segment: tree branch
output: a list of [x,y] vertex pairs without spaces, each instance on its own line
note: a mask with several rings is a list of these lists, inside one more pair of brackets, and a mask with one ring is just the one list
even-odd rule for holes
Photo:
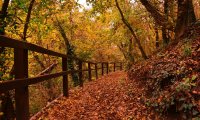
[[115,0],[115,2],[121,16],[123,22],[128,28],[136,41],[141,52],[143,58],[146,59],[148,58],[145,52],[144,53],[144,49],[143,49],[139,39],[137,37],[132,27],[128,21],[126,20],[120,7],[117,0]]
[[23,37],[22,39],[25,41],[26,41],[26,37],[28,36],[26,36],[28,28],[28,25],[30,21],[32,9],[34,4],[35,0],[31,0],[28,10],[28,15],[27,13],[26,21],[24,26]]
[[36,76],[44,75],[51,72],[55,67],[56,67],[57,63],[54,63],[48,67],[38,74]]

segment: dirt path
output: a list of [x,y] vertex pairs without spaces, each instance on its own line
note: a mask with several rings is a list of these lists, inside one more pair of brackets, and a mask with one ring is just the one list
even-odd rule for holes
[[[72,90],[70,90],[70,97],[68,98],[63,98],[65,97],[60,98],[54,102],[50,106],[43,110],[34,118],[31,119],[33,120],[37,119],[60,120],[111,120],[130,119],[134,118],[139,117],[138,115],[142,114],[141,107],[139,103],[139,98],[135,97],[133,92],[137,92],[134,86],[127,80],[126,79],[126,73],[122,72],[115,72],[102,77],[100,79],[85,84],[83,88],[76,88]],[[140,110],[136,109],[140,107]]]

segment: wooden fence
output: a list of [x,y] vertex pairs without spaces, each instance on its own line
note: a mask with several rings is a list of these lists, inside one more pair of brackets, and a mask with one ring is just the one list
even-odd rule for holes
[[[94,70],[96,79],[98,78],[98,70],[100,69],[103,76],[105,73],[103,72],[109,73],[109,64],[113,64],[113,71],[115,71],[117,66],[118,67],[122,70],[122,62],[114,62],[110,63],[106,62],[95,62],[85,61],[78,58],[73,57],[74,60],[75,58],[78,62],[78,70],[71,71],[67,69],[67,61],[68,57],[64,54],[58,53],[38,46],[33,44],[9,38],[2,36],[0,36],[0,47],[5,47],[14,48],[14,70],[15,80],[11,80],[5,81],[0,83],[0,93],[3,93],[7,91],[15,89],[15,97],[16,115],[16,119],[19,120],[28,120],[29,118],[29,97],[28,86],[34,84],[54,78],[62,76],[63,78],[63,96],[67,97],[69,96],[68,89],[68,74],[71,73],[78,73],[81,84],[80,86],[83,86],[83,72],[88,72],[88,80],[92,80],[92,72],[90,71]],[[62,58],[62,72],[34,77],[32,78],[28,78],[28,51],[32,51],[40,53],[58,57]],[[89,64],[87,65],[88,69],[83,70],[82,67],[83,63]],[[94,69],[91,68],[92,65],[94,65]],[[101,67],[97,68],[100,63]]]

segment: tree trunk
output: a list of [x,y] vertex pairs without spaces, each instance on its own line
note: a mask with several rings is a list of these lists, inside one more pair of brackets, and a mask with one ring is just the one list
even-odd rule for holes
[[140,0],[140,1],[142,4],[151,15],[154,19],[157,24],[162,27],[162,26],[166,26],[164,27],[170,30],[173,30],[173,24],[167,19],[166,19],[165,15],[162,15],[156,8],[155,6],[154,8],[154,6],[150,4],[148,0]]
[[[0,119],[5,120],[14,120],[15,116],[14,107],[13,105],[11,96],[9,91],[3,94],[0,94],[0,97],[2,101],[1,106],[1,111],[3,114],[4,115],[0,116]],[[7,25],[5,21],[5,19],[7,15],[7,11],[9,4],[10,0],[4,0],[4,2],[2,6],[2,8],[0,12],[0,35],[5,35],[5,28]],[[0,58],[0,67],[2,71],[0,71],[4,73],[1,75],[0,76],[0,80],[2,80],[1,78],[2,78],[6,71],[5,66],[4,68],[5,60]],[[0,47],[0,57],[3,57],[6,55],[6,49],[4,47]]]
[[119,49],[122,53],[125,59],[128,61],[128,57],[127,52],[125,49],[125,45],[124,47],[123,43],[121,43],[117,45]]
[[4,2],[2,8],[0,12],[0,35],[4,35],[5,33],[5,28],[6,26],[5,19],[7,15],[7,11],[9,3],[10,0],[4,0]]
[[[163,45],[166,46],[169,44],[169,39],[167,34],[167,30],[165,25],[163,25],[162,28],[162,35],[163,41]],[[168,19],[169,13],[168,15],[169,11],[169,0],[164,0],[164,16],[167,21],[168,21]]]
[[3,112],[3,116],[0,116],[0,119],[3,120],[14,120],[15,116],[15,113],[13,104],[11,96],[9,91],[8,91],[2,95],[1,96],[2,103],[0,104],[2,104],[1,107],[1,112]]
[[178,10],[177,19],[175,31],[175,39],[178,40],[179,40],[181,36],[183,36],[187,29],[187,28],[190,24],[195,22],[196,20],[196,19],[193,6],[192,0],[178,0]]
[[148,58],[146,54],[147,53],[145,53],[140,41],[137,37],[132,27],[128,21],[126,20],[120,7],[119,6],[118,2],[119,1],[115,0],[116,5],[119,11],[123,22],[128,28],[136,41],[141,52],[143,58],[146,59]]
[[[58,19],[57,18],[56,16],[56,21],[55,25],[57,26],[59,31],[65,42],[67,55],[68,57],[69,55],[68,60],[68,66],[69,70],[73,70],[71,71],[75,70],[74,63],[74,61],[72,57],[75,56],[73,49],[70,44],[69,41],[68,37],[66,35],[65,31],[62,26]],[[81,84],[80,78],[79,80],[78,77],[77,73],[71,73],[71,74],[74,84],[75,87]]]
[[24,27],[23,36],[22,40],[23,38],[23,41],[26,41],[27,34],[28,26],[30,21],[32,9],[34,4],[35,0],[31,0],[28,10],[28,11],[25,24]]
[[169,43],[169,39],[167,33],[167,31],[165,27],[162,27],[162,36],[163,42],[163,46],[167,46]]
[[128,52],[129,60],[132,64],[135,60],[134,61],[133,50],[133,42],[131,37],[129,40],[129,45],[128,43],[129,47],[128,45]]

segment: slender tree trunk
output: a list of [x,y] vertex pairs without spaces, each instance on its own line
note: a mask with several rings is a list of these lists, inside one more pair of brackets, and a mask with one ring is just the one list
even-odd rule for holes
[[192,0],[178,0],[178,10],[177,19],[175,31],[175,39],[177,40],[181,39],[179,38],[182,37],[186,31],[188,26],[192,23],[193,23],[197,20],[196,19],[193,6]]
[[128,59],[129,57],[127,65],[127,69],[130,69],[132,64],[136,61],[135,60],[133,53],[133,42],[132,38],[129,39],[128,50]]
[[[56,20],[55,24],[58,28],[59,31],[65,42],[67,55],[68,57],[69,55],[68,60],[68,64],[69,70],[73,70],[71,71],[75,70],[74,63],[74,61],[72,57],[75,56],[73,49],[70,44],[69,41],[68,37],[66,35],[65,31],[61,25],[61,24],[57,18],[56,16]],[[75,87],[81,84],[81,83],[80,79],[79,79],[77,74],[75,73],[71,73],[74,84]]]
[[129,44],[128,49],[129,60],[132,64],[135,60],[134,61],[133,48],[133,42],[132,38],[129,39],[129,43],[128,46]]
[[[5,30],[6,24],[5,19],[7,15],[7,11],[9,3],[9,0],[4,0],[4,2],[2,8],[0,12],[0,35],[5,35]],[[6,53],[6,51],[4,47],[0,47],[0,57],[4,57]],[[4,59],[0,59],[0,67],[2,68],[4,67],[4,63],[5,63]],[[0,76],[0,80],[2,78],[1,74]],[[1,69],[3,70],[5,69],[3,69]]]
[[[0,119],[5,120],[14,120],[15,116],[14,107],[13,105],[11,96],[9,91],[5,93],[0,95],[1,101],[2,99],[1,108],[1,112],[3,112],[3,114],[4,115],[0,116]],[[5,19],[7,15],[7,11],[9,4],[10,0],[4,0],[4,2],[2,6],[2,8],[0,12],[0,35],[5,35],[5,27],[7,26],[7,22],[6,24]],[[6,71],[6,69],[4,65],[5,63],[4,59],[1,59],[2,56],[3,58],[6,54],[6,49],[4,47],[0,47],[0,67],[2,71],[0,71],[4,73],[1,75],[0,76],[0,80],[2,80],[1,78],[2,78]]]
[[23,38],[22,37],[23,41],[26,41],[27,35],[28,26],[30,21],[32,9],[34,4],[35,0],[31,0],[28,10],[28,15],[27,13],[26,21],[24,25]]
[[[2,8],[0,12],[0,35],[4,35],[5,33],[5,28],[7,25],[5,21],[5,19],[7,15],[7,11],[10,0],[4,0],[4,2],[2,6]],[[5,48],[4,47],[0,47],[0,54],[4,53],[5,52]],[[0,63],[1,65],[1,60]]]
[[[164,46],[167,46],[169,43],[169,39],[167,33],[167,29],[165,25],[163,25],[162,28],[162,34],[163,42]],[[169,0],[164,0],[164,13],[165,15],[164,16],[167,21],[168,21],[168,17],[169,13],[168,15],[169,11]]]
[[126,20],[120,7],[119,6],[118,2],[119,1],[115,0],[116,5],[119,11],[123,22],[128,28],[136,41],[141,52],[143,58],[146,59],[148,58],[145,52],[144,53],[144,49],[143,49],[140,41],[136,35],[132,27],[128,21]]
[[5,33],[5,28],[6,26],[5,19],[7,15],[7,11],[10,0],[4,0],[4,2],[2,8],[0,12],[0,35],[4,35]]
[[125,59],[128,61],[128,58],[127,53],[125,49],[123,44],[121,43],[118,45],[117,45],[119,49],[122,53]]
[[2,106],[1,104],[1,112],[3,112],[3,116],[0,116],[0,119],[3,120],[14,120],[15,116],[15,112],[11,96],[9,91],[7,92],[5,92],[4,95],[1,95],[2,104],[1,102]]

